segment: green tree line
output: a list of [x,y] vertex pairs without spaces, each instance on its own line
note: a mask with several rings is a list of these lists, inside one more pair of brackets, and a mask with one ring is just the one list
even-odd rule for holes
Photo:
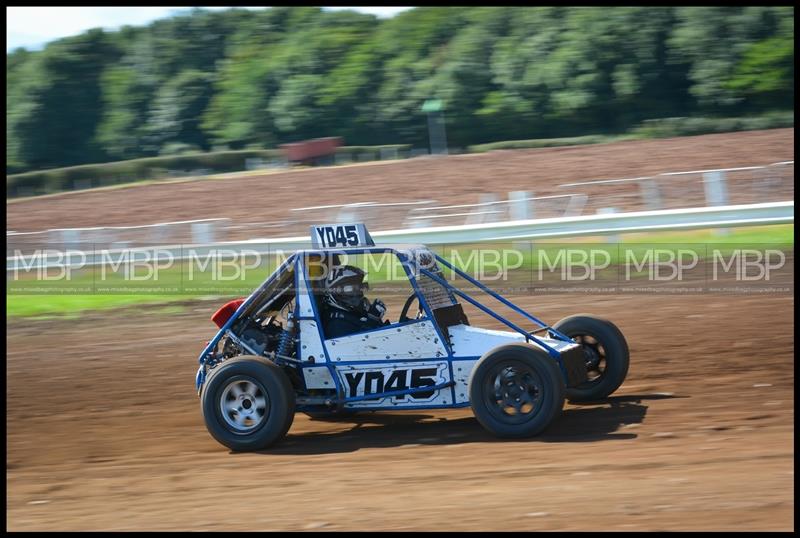
[[400,143],[427,146],[427,118],[421,107],[428,98],[442,100],[449,144],[454,148],[500,140],[559,137],[622,132],[648,119],[700,115],[721,117],[794,109],[794,7],[426,7],[412,9],[385,20],[352,11],[327,11],[311,7],[278,7],[256,11],[240,9],[210,12],[199,9],[142,26],[107,32],[97,29],[49,43],[42,51],[16,50],[7,55],[7,173],[198,151],[253,149],[324,136],[342,136],[348,145]]

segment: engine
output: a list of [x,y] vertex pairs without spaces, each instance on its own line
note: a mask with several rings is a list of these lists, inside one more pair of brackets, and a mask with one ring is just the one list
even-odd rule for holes
[[[287,330],[273,317],[269,317],[264,320],[245,319],[231,330],[236,335],[243,345],[253,352],[259,355],[276,352],[285,356],[294,357],[294,340],[292,332],[292,321],[287,322]],[[226,359],[246,352],[236,343],[236,339],[226,336],[222,341],[222,358]]]

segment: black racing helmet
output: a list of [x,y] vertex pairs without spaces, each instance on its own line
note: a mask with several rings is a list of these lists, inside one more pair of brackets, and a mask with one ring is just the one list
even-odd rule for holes
[[354,310],[362,304],[364,299],[364,291],[368,289],[368,283],[364,282],[365,272],[359,268],[354,266],[346,265],[331,268],[325,283],[326,287],[326,294],[331,303],[337,307],[348,310]]

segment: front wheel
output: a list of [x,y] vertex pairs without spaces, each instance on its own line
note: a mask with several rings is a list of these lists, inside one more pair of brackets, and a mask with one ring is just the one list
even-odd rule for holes
[[620,329],[610,321],[590,315],[575,315],[563,319],[552,327],[582,345],[587,370],[588,380],[576,387],[568,388],[566,394],[570,402],[581,402],[599,400],[607,397],[620,387],[626,377],[629,367],[629,351],[627,343]]
[[201,409],[209,433],[219,442],[234,451],[249,451],[261,449],[274,444],[285,436],[293,421],[295,409],[295,395],[287,375],[280,367],[268,360],[252,356],[240,356],[225,361],[211,370],[201,392]]
[[470,403],[476,418],[483,427],[498,437],[513,438],[523,438],[539,434],[562,412],[565,396],[565,386],[563,377],[555,361],[543,351],[528,345],[515,343],[500,346],[488,352],[475,366],[469,379]]

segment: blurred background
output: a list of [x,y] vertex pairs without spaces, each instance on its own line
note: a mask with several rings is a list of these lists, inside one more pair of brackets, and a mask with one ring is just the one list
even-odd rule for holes
[[[7,8],[7,528],[11,530],[416,530],[420,529],[499,530],[793,530],[793,386],[794,7],[379,7]],[[567,405],[558,424],[534,440],[499,442],[483,433],[469,409],[369,416],[338,424],[298,416],[285,442],[265,453],[229,454],[207,434],[193,387],[198,355],[214,331],[209,316],[227,300],[249,294],[274,268],[274,259],[224,284],[207,277],[208,288],[187,288],[183,263],[122,292],[101,289],[96,263],[64,277],[64,263],[23,257],[44,248],[86,250],[159,245],[210,245],[239,240],[270,250],[275,239],[307,235],[310,223],[365,222],[371,231],[419,232],[438,226],[518,226],[501,239],[476,243],[470,235],[449,235],[434,246],[460,251],[516,249],[524,254],[510,281],[512,299],[548,323],[584,311],[614,320],[630,342],[632,361],[628,379],[614,397],[587,406]],[[568,290],[549,294],[535,285],[535,252],[561,234],[614,252],[627,243],[693,248],[702,259],[692,277],[703,289],[681,293]],[[741,287],[741,265],[728,263],[724,290],[708,287],[713,247],[728,256],[771,249],[783,255],[779,271]],[[622,232],[578,227],[599,215],[623,219],[633,212],[648,212],[648,220]],[[617,283],[622,258],[614,258],[607,283]],[[118,264],[113,284],[132,285]],[[475,324],[502,330],[492,318]]]
[[[47,43],[40,51],[17,47],[7,53],[7,175],[53,168],[199,152],[212,152],[197,168],[221,168],[227,165],[214,162],[214,153],[248,149],[276,149],[282,144],[323,137],[340,137],[349,146],[404,145],[427,152],[430,148],[429,119],[445,121],[446,141],[434,140],[434,151],[475,151],[477,145],[510,140],[629,134],[633,136],[676,135],[792,125],[794,94],[794,9],[790,7],[607,7],[409,8],[389,18],[346,9],[276,7],[268,9],[193,9],[143,25],[124,25],[114,30],[93,29]],[[158,166],[171,170],[171,161],[163,160]],[[740,117],[739,125],[723,120]]]

